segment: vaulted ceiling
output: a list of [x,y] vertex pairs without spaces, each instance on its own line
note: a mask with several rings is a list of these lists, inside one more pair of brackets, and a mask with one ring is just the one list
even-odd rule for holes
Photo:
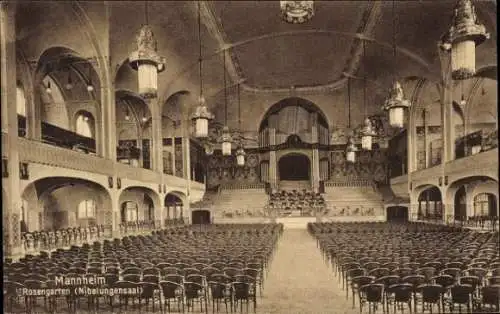
[[[222,51],[226,51],[228,87],[242,81],[242,104],[247,107],[241,116],[246,117],[250,106],[266,102],[260,107],[265,108],[287,96],[293,85],[297,93],[324,93],[325,88],[333,92],[324,103],[345,103],[346,74],[360,78],[366,74],[370,86],[368,90],[373,100],[386,93],[394,74],[398,77],[425,77],[437,83],[440,70],[437,45],[440,38],[449,27],[456,0],[374,1],[314,1],[315,14],[311,20],[303,24],[288,24],[281,19],[279,1],[200,1],[203,66],[203,77],[205,96],[215,112],[220,111],[224,77]],[[16,18],[17,44],[25,59],[31,62],[38,60],[43,51],[54,46],[70,47],[84,59],[96,56],[94,47],[98,47],[109,61],[113,72],[115,88],[134,90],[137,85],[137,75],[127,64],[128,55],[137,48],[135,37],[141,25],[146,22],[144,1],[88,2],[35,2],[20,2]],[[148,1],[147,5],[148,19],[158,42],[158,53],[167,59],[166,71],[159,75],[158,89],[161,100],[164,104],[173,93],[187,91],[197,97],[199,88],[198,69],[198,1]],[[479,21],[484,24],[492,37],[476,49],[477,69],[497,64],[496,1],[476,0],[475,4]],[[88,31],[78,26],[86,20],[91,21],[96,43],[89,40]],[[396,30],[397,57],[392,54],[393,26]],[[276,100],[257,98],[277,92]],[[359,82],[353,86],[354,93],[360,92],[362,87]],[[485,75],[496,78],[496,70]],[[379,111],[381,103],[373,101]],[[263,116],[264,112],[252,112],[258,116]],[[61,81],[66,80],[67,74],[62,74]],[[357,111],[362,112],[359,100]],[[366,53],[363,59],[363,41]],[[233,108],[229,115],[238,111]],[[229,90],[234,95],[235,87]]]

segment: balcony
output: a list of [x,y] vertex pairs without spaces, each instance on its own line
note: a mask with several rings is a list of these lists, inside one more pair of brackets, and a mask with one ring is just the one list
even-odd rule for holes
[[498,147],[472,155],[450,161],[445,164],[445,175],[454,177],[449,181],[453,181],[459,177],[474,176],[491,176],[493,177],[498,176]]
[[23,138],[18,138],[19,150],[19,155],[20,161],[47,165],[101,174],[111,176],[113,175],[114,162],[94,155],[81,153],[80,151],[68,149],[37,141]]

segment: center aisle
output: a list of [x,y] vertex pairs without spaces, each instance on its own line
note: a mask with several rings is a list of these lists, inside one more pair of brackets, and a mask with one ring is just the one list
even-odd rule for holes
[[332,271],[323,260],[320,250],[316,245],[316,240],[304,229],[285,229],[279,243],[274,257],[271,263],[268,275],[264,283],[264,296],[258,299],[257,313],[303,314],[301,313],[322,314],[359,313],[359,308],[352,309],[352,299],[347,300],[345,294]]

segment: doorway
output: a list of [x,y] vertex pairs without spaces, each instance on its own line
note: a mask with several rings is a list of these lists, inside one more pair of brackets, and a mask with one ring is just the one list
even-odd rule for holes
[[392,206],[387,208],[387,221],[390,222],[407,222],[408,220],[408,208],[403,206]]
[[310,180],[310,160],[306,155],[297,153],[290,153],[280,158],[278,163],[279,175],[280,180],[295,181],[306,181]]
[[210,211],[206,210],[193,210],[192,213],[192,224],[210,224],[211,222]]

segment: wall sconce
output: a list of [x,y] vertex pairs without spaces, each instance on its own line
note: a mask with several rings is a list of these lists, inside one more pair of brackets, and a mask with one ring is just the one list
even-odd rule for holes
[[117,189],[121,189],[121,178],[117,178]]
[[448,185],[448,176],[445,176],[444,180],[444,184],[447,185]]
[[108,176],[108,186],[109,188],[113,188],[113,178],[112,176]]
[[20,169],[20,179],[23,180],[28,180],[29,178],[28,163],[20,163],[19,166],[20,166],[19,171]]
[[443,182],[443,178],[441,177],[439,177],[438,182],[439,186],[442,186]]

